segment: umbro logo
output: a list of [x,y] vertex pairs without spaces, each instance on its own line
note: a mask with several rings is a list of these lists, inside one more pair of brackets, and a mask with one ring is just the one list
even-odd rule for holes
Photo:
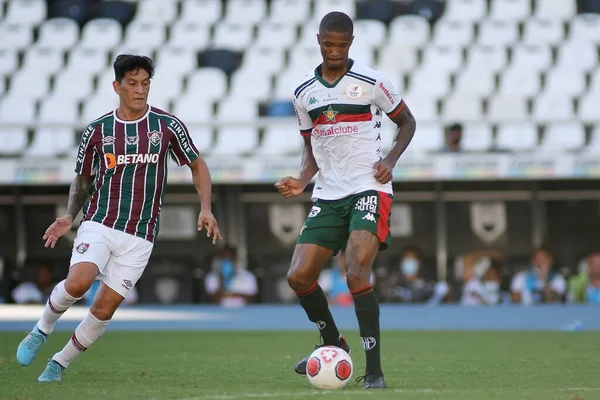
[[376,222],[376,220],[373,215],[372,213],[369,213],[365,215],[362,219],[363,220],[367,220],[372,222]]

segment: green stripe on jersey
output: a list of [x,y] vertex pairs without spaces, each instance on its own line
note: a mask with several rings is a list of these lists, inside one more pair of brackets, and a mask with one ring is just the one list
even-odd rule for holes
[[[122,177],[120,189],[120,203],[118,209],[118,216],[114,224],[114,227],[119,230],[124,231],[129,220],[132,207],[132,202],[134,199],[134,180],[136,169],[139,166],[135,163],[126,165],[121,173]],[[125,154],[138,154],[138,144],[139,140],[138,135],[137,123],[125,124]],[[135,138],[132,145],[129,141],[128,138]]]
[[310,117],[313,122],[327,109],[330,107],[335,112],[342,114],[362,114],[371,112],[371,106],[368,104],[364,105],[348,104],[331,104],[327,105],[321,106],[311,110],[308,112]]
[[[148,223],[151,219],[156,187],[157,169],[158,164],[150,163],[146,165],[145,186],[145,193],[143,206],[137,231],[140,237],[146,237],[148,233]],[[161,131],[159,120],[158,116],[151,111],[148,116],[149,132],[156,131]],[[150,145],[149,153],[160,153],[160,146],[156,146]]]
[[[114,175],[116,168],[110,169],[111,170],[105,168],[105,173],[99,193],[97,202],[99,203],[95,213],[91,219],[96,222],[102,223],[107,214],[110,195],[110,185],[111,177]],[[102,121],[102,139],[110,136],[114,137],[114,117],[112,114]],[[103,146],[103,153],[109,153],[114,154],[114,140],[103,140],[104,145]]]

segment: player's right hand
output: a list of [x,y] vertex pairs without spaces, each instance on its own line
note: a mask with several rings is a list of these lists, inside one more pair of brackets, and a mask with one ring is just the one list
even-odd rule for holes
[[43,236],[43,240],[46,240],[45,247],[49,247],[54,248],[57,241],[59,237],[70,231],[72,227],[73,220],[71,216],[66,216],[57,218],[55,222],[50,225]]
[[277,182],[274,185],[282,195],[285,198],[289,198],[298,195],[302,193],[306,185],[305,185],[299,180],[295,178],[289,176],[283,178]]

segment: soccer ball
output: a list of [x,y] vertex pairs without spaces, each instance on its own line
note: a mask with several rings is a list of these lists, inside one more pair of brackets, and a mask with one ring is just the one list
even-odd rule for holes
[[307,377],[309,381],[315,388],[322,389],[341,389],[345,387],[351,379],[353,372],[353,363],[348,353],[339,347],[331,346],[324,346],[316,349],[310,356],[307,363]]

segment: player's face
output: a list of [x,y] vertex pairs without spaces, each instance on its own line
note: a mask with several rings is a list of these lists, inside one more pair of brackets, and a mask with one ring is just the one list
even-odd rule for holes
[[125,105],[129,109],[135,111],[145,111],[147,106],[147,102],[150,86],[150,78],[148,72],[140,68],[138,69],[127,72],[120,83],[116,81],[113,82],[113,86],[115,91],[120,97],[121,104]]
[[348,63],[349,51],[353,38],[350,33],[342,33],[325,31],[319,33],[317,36],[323,60],[323,64],[329,69],[338,69],[346,67]]

